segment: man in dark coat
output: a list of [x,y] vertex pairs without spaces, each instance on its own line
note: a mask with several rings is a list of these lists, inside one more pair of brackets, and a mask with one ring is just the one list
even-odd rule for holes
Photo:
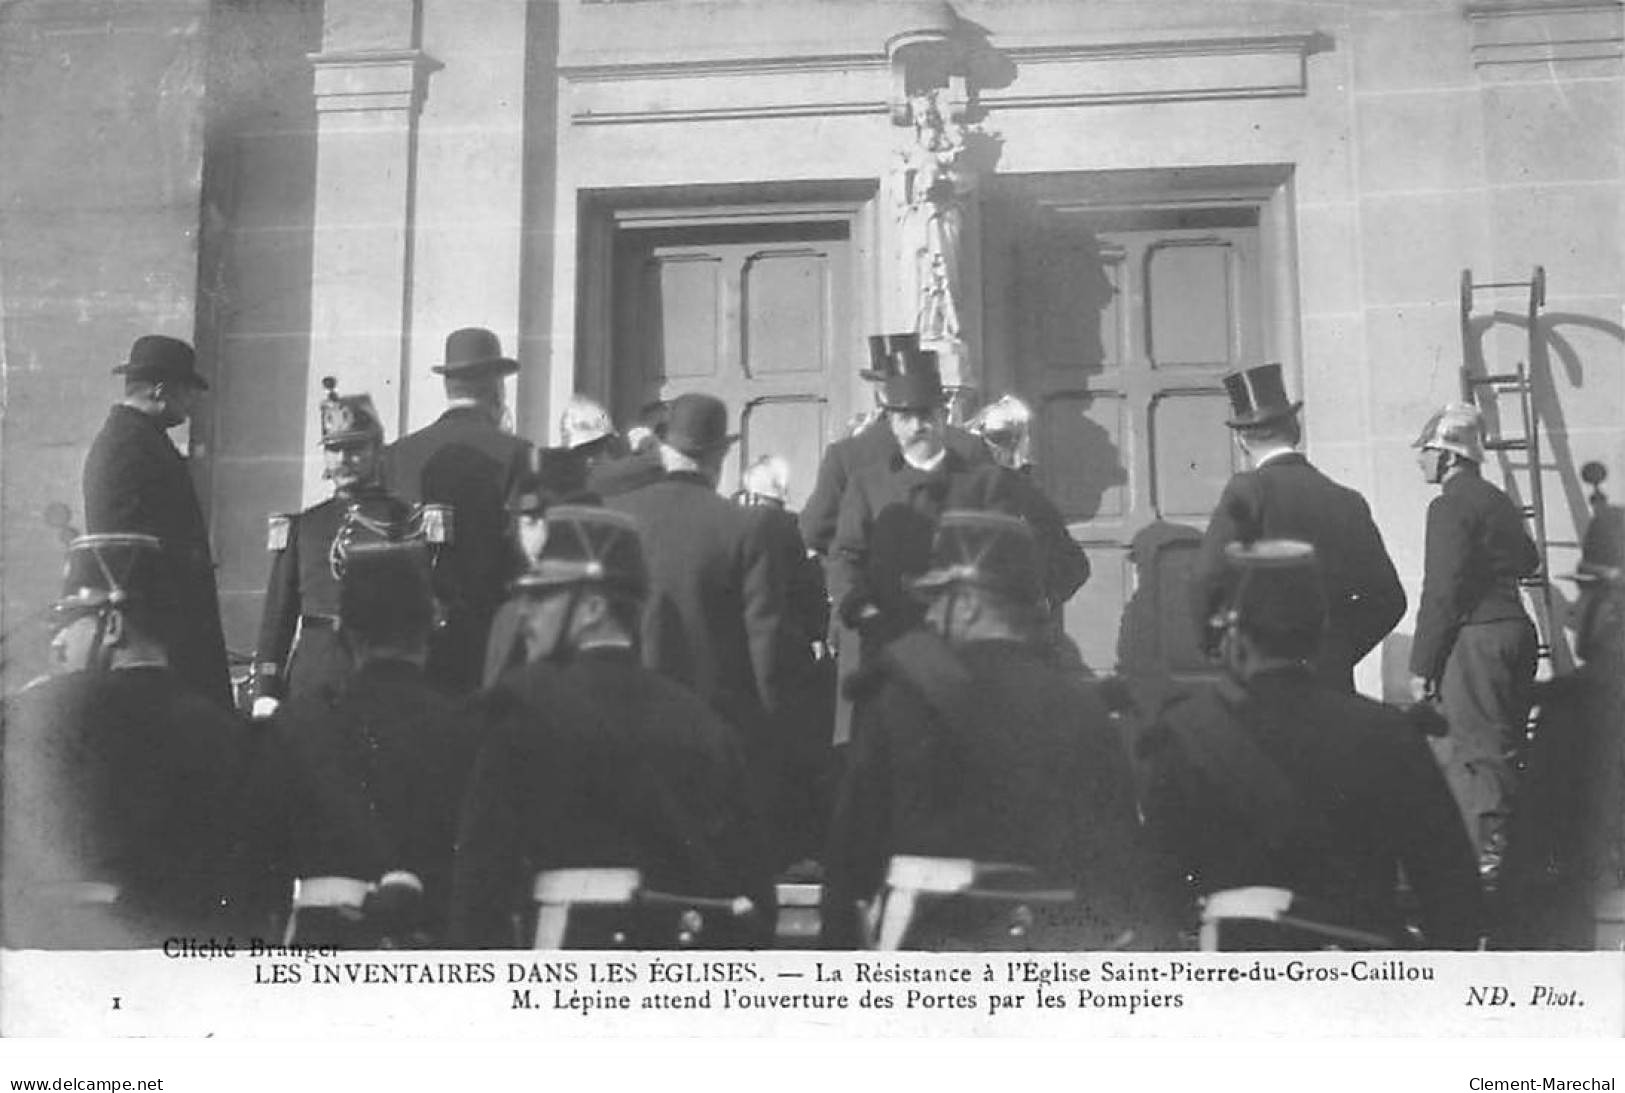
[[1365,501],[1358,493],[1335,482],[1314,467],[1295,449],[1301,437],[1297,415],[1302,403],[1287,400],[1280,364],[1268,364],[1228,375],[1224,380],[1234,411],[1228,424],[1236,434],[1251,468],[1230,478],[1207,528],[1192,577],[1193,609],[1203,646],[1212,654],[1218,633],[1211,624],[1222,603],[1225,574],[1224,550],[1229,543],[1284,537],[1309,542],[1317,551],[1327,607],[1327,634],[1316,662],[1316,671],[1327,684],[1352,693],[1354,666],[1378,645],[1405,613],[1406,596]]
[[[1327,687],[1315,678],[1311,666],[1324,623],[1324,585],[1308,543],[1265,540],[1228,547],[1222,648],[1227,678],[1170,702],[1139,743],[1148,778],[1143,810],[1159,844],[1193,880],[1197,895],[1258,886],[1286,889],[1316,909],[1320,921],[1384,939],[1380,947],[1401,947],[1408,926],[1397,896],[1401,870],[1417,902],[1422,943],[1431,948],[1471,949],[1484,928],[1482,897],[1471,847],[1443,779],[1416,725],[1402,713],[1376,702]],[[1285,936],[1265,947],[1298,947]]]
[[239,718],[200,696],[170,669],[160,633],[169,579],[159,540],[145,535],[104,534],[81,537],[70,546],[65,594],[57,604],[53,652],[63,672],[39,682],[8,701],[0,712],[4,729],[4,918],[6,948],[156,948],[169,939],[264,935],[252,896],[253,876],[242,848],[239,804],[248,756],[246,730]]
[[446,608],[445,626],[433,636],[429,676],[452,691],[465,692],[479,687],[490,625],[515,570],[506,534],[506,502],[531,464],[531,444],[503,430],[504,378],[518,371],[518,363],[503,356],[497,336],[483,328],[465,328],[448,335],[444,363],[433,368],[443,376],[450,407],[433,423],[396,441],[385,451],[383,477],[386,488],[410,503],[449,504],[455,517],[452,538],[436,569],[436,588]]
[[1479,470],[1484,456],[1481,419],[1474,407],[1455,403],[1432,416],[1415,443],[1424,480],[1442,487],[1427,513],[1424,579],[1411,658],[1413,698],[1439,700],[1450,732],[1431,741],[1484,867],[1493,874],[1504,850],[1515,779],[1509,756],[1521,746],[1536,672],[1537,634],[1521,603],[1518,581],[1537,572],[1540,558],[1517,507],[1501,490],[1484,480]]
[[342,634],[356,667],[340,693],[316,693],[293,698],[279,711],[262,746],[251,800],[261,852],[278,887],[293,894],[300,943],[366,947],[432,946],[444,942],[455,834],[462,793],[477,742],[476,727],[458,701],[430,684],[424,672],[433,611],[426,546],[412,542],[371,542],[351,548],[340,589]]
[[[506,946],[529,941],[513,924],[529,915],[534,877],[544,870],[618,867],[639,870],[643,891],[726,901],[745,895],[759,912],[740,919],[722,912],[698,933],[702,946],[754,944],[769,926],[770,873],[760,846],[762,832],[751,803],[743,752],[736,732],[690,690],[638,664],[636,642],[647,579],[637,525],[629,516],[602,508],[560,505],[550,510],[548,538],[533,568],[516,582],[526,608],[524,626],[531,663],[512,671],[478,700],[486,733],[469,786],[457,857],[453,940],[457,945]],[[677,929],[667,921],[632,931],[629,941],[641,948],[675,946]]]
[[861,658],[867,660],[886,642],[919,624],[924,611],[905,585],[927,567],[937,521],[947,509],[1015,511],[1008,478],[983,455],[983,462],[974,464],[946,445],[944,395],[935,353],[905,349],[893,354],[892,369],[881,388],[887,429],[893,434],[898,450],[882,462],[861,468],[847,485],[829,562],[831,600],[842,622],[861,633]]
[[159,618],[162,640],[176,675],[207,698],[231,709],[233,700],[207,526],[183,455],[172,444],[165,432],[187,421],[208,383],[197,373],[193,349],[185,342],[155,334],[136,339],[127,362],[112,371],[125,376],[125,397],[113,408],[91,447],[83,473],[86,528],[89,533],[135,533],[158,537],[175,574],[173,603]]
[[771,525],[760,511],[733,504],[715,492],[722,462],[736,436],[728,434],[727,409],[720,400],[704,394],[685,394],[674,401],[661,440],[661,457],[669,471],[661,481],[605,500],[607,506],[631,515],[642,529],[650,583],[641,631],[644,664],[692,688],[740,731],[751,762],[768,784],[775,781],[783,747],[779,716],[783,707],[787,651],[791,644],[784,556],[774,545]]
[[256,651],[254,716],[267,718],[284,698],[336,690],[348,680],[352,667],[347,647],[340,635],[340,573],[352,543],[406,537],[414,514],[410,506],[382,488],[378,472],[384,432],[369,395],[339,397],[334,379],[326,378],[328,395],[321,405],[320,423],[327,478],[334,483],[335,495],[299,514],[271,516],[268,544],[273,556]]
[[826,942],[852,944],[855,901],[871,899],[887,878],[887,862],[900,855],[971,860],[1025,875],[1025,888],[1069,892],[1073,898],[1022,908],[1021,898],[926,908],[903,943],[909,948],[985,948],[1008,944],[1013,924],[1028,946],[1043,949],[1097,949],[1149,941],[1163,918],[1138,825],[1129,759],[1104,707],[1088,685],[1046,663],[1041,645],[1044,613],[1038,551],[1031,529],[1016,517],[984,512],[948,512],[942,516],[929,571],[912,584],[927,600],[927,626],[890,644],[856,680],[855,732],[826,857]]

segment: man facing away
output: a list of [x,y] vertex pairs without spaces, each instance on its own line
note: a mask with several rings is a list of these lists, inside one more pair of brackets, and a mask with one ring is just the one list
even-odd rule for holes
[[[639,664],[638,646],[643,600],[649,589],[638,525],[625,514],[597,507],[558,505],[549,510],[547,538],[534,565],[516,582],[530,662],[509,672],[478,700],[485,734],[469,785],[457,856],[453,941],[461,945],[508,947],[517,942],[531,905],[532,880],[542,870],[628,867],[640,871],[643,887],[671,894],[721,898],[748,896],[763,912],[772,903],[762,830],[751,801],[743,750],[736,732],[690,690]],[[768,924],[765,914],[727,923],[703,939],[705,945],[755,945]],[[676,944],[674,933],[633,938],[647,948]]]
[[505,411],[504,378],[518,371],[518,362],[503,356],[497,335],[482,328],[466,328],[451,332],[446,341],[444,363],[432,369],[443,376],[449,407],[436,421],[396,441],[384,452],[384,486],[411,504],[428,503],[452,506],[454,526],[451,542],[436,568],[436,588],[446,608],[445,625],[433,636],[429,676],[453,692],[467,692],[480,686],[489,629],[515,570],[506,534],[506,503],[531,465],[531,445],[502,428]]
[[1161,710],[1139,744],[1148,786],[1142,807],[1159,846],[1176,861],[1201,896],[1248,887],[1277,887],[1322,907],[1326,921],[1382,939],[1381,947],[1404,947],[1408,925],[1398,897],[1401,870],[1417,901],[1422,944],[1439,949],[1473,949],[1484,926],[1482,898],[1472,852],[1453,801],[1417,726],[1399,710],[1326,686],[1315,678],[1316,653],[1325,629],[1324,583],[1312,547],[1300,541],[1265,540],[1226,547],[1220,647],[1226,674],[1219,683],[1178,697]]
[[[1038,547],[1030,528],[1016,517],[997,513],[950,511],[942,516],[928,571],[911,583],[924,602],[927,628],[890,643],[857,678],[853,742],[835,813],[826,861],[826,941],[837,945],[855,942],[855,901],[870,899],[887,877],[887,862],[897,855],[968,859],[1029,875],[1031,887],[1072,892],[1072,899],[1039,914],[1032,941],[1037,948],[1098,950],[1147,939],[1160,919],[1135,809],[1133,778],[1127,755],[1104,707],[1088,684],[1048,663],[1043,645],[1046,618]],[[978,948],[994,946],[1010,929],[997,904],[941,908],[918,924],[909,947]]]
[[1230,478],[1205,532],[1192,580],[1194,617],[1203,645],[1211,655],[1219,631],[1210,625],[1221,608],[1227,578],[1224,551],[1229,544],[1267,538],[1287,538],[1311,543],[1317,554],[1327,612],[1327,631],[1316,662],[1317,673],[1327,684],[1352,693],[1354,667],[1390,632],[1405,612],[1406,596],[1364,498],[1318,471],[1297,449],[1302,437],[1298,416],[1302,403],[1287,399],[1280,364],[1264,364],[1223,378],[1234,414],[1228,422],[1250,467]]
[[114,406],[89,451],[83,475],[86,528],[89,533],[131,533],[155,536],[161,543],[174,575],[174,602],[158,620],[162,640],[176,675],[204,696],[228,709],[234,705],[207,527],[184,457],[165,434],[195,414],[208,383],[197,372],[194,352],[188,343],[156,334],[137,338],[126,362],[112,371],[125,377],[125,397]]

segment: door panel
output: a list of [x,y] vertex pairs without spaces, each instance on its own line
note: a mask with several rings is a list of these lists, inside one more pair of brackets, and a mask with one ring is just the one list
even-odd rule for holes
[[1008,384],[1036,407],[1035,452],[1041,481],[1090,555],[1094,576],[1067,607],[1067,627],[1091,668],[1099,672],[1182,676],[1206,671],[1187,606],[1189,571],[1200,535],[1236,460],[1220,376],[1258,362],[1264,327],[1256,215],[1195,228],[1187,210],[1099,210],[1014,198],[990,207],[985,247],[1014,287],[989,293],[990,331],[1003,333],[1014,358]]
[[850,248],[845,224],[811,223],[680,227],[623,231],[616,247],[613,408],[618,420],[629,421],[648,403],[698,391],[718,396],[728,404],[730,424],[742,437],[726,463],[719,489],[726,494],[736,490],[742,468],[763,455],[779,455],[790,465],[791,506],[797,508],[811,490],[829,423],[846,418],[845,384],[835,382],[833,363],[849,353]]

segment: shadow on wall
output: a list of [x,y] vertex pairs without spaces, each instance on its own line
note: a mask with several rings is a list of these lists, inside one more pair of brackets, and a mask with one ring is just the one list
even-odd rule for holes
[[[1563,501],[1571,526],[1582,530],[1590,517],[1590,507],[1570,440],[1562,401],[1558,395],[1553,363],[1561,367],[1567,387],[1585,397],[1585,366],[1574,343],[1563,333],[1566,327],[1599,332],[1625,344],[1625,327],[1593,316],[1568,312],[1547,312],[1538,317],[1535,334],[1529,341],[1529,368],[1535,411],[1541,429],[1543,466],[1558,473]],[[1498,311],[1472,319],[1467,332],[1468,343],[1464,348],[1468,368],[1478,375],[1508,370],[1500,365],[1486,366],[1483,347],[1485,335],[1497,325],[1529,330],[1528,315]],[[1554,665],[1561,672],[1573,667],[1572,653],[1564,636],[1571,627],[1575,602],[1561,583],[1552,581]],[[1505,398],[1479,397],[1488,435],[1519,436],[1522,429],[1515,403]],[[1499,454],[1500,480],[1517,503],[1526,503],[1521,483],[1526,480],[1517,452]],[[1546,499],[1548,533],[1554,524],[1555,497]],[[1384,652],[1384,686],[1386,695],[1389,681],[1388,651]]]

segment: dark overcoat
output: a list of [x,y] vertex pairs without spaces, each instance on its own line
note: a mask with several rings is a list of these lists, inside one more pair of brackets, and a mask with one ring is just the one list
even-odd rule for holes
[[217,586],[207,527],[188,469],[188,463],[153,417],[122,404],[113,406],[104,425],[92,443],[84,469],[83,486],[87,533],[139,533],[157,537],[163,544],[166,567],[172,578],[159,623],[174,672],[201,694],[229,709],[233,704],[226,648],[220,617]]
[[1476,860],[1455,804],[1422,734],[1401,712],[1371,700],[1327,688],[1306,669],[1284,668],[1255,677],[1244,690],[1229,681],[1190,692],[1163,708],[1140,742],[1147,783],[1145,813],[1159,845],[1179,862],[1201,893],[1251,886],[1282,887],[1335,909],[1348,923],[1401,938],[1405,921],[1397,897],[1400,869],[1416,897],[1424,941],[1433,948],[1473,948],[1485,923]]
[[454,540],[436,564],[436,591],[447,611],[446,625],[433,637],[429,675],[451,689],[467,692],[480,686],[491,618],[503,600],[517,564],[509,539],[506,504],[531,462],[531,443],[501,430],[480,407],[452,407],[431,424],[400,439],[385,450],[382,475],[385,488],[409,503],[447,504],[453,507]]
[[1301,453],[1293,452],[1268,460],[1262,467],[1236,474],[1229,480],[1203,537],[1192,582],[1194,620],[1206,648],[1214,639],[1207,622],[1222,608],[1229,586],[1223,548],[1231,542],[1273,537],[1310,542],[1317,552],[1327,604],[1327,630],[1315,664],[1323,679],[1341,689],[1353,692],[1353,667],[1385,637],[1405,614],[1406,595],[1363,496],[1337,483],[1312,466]]

